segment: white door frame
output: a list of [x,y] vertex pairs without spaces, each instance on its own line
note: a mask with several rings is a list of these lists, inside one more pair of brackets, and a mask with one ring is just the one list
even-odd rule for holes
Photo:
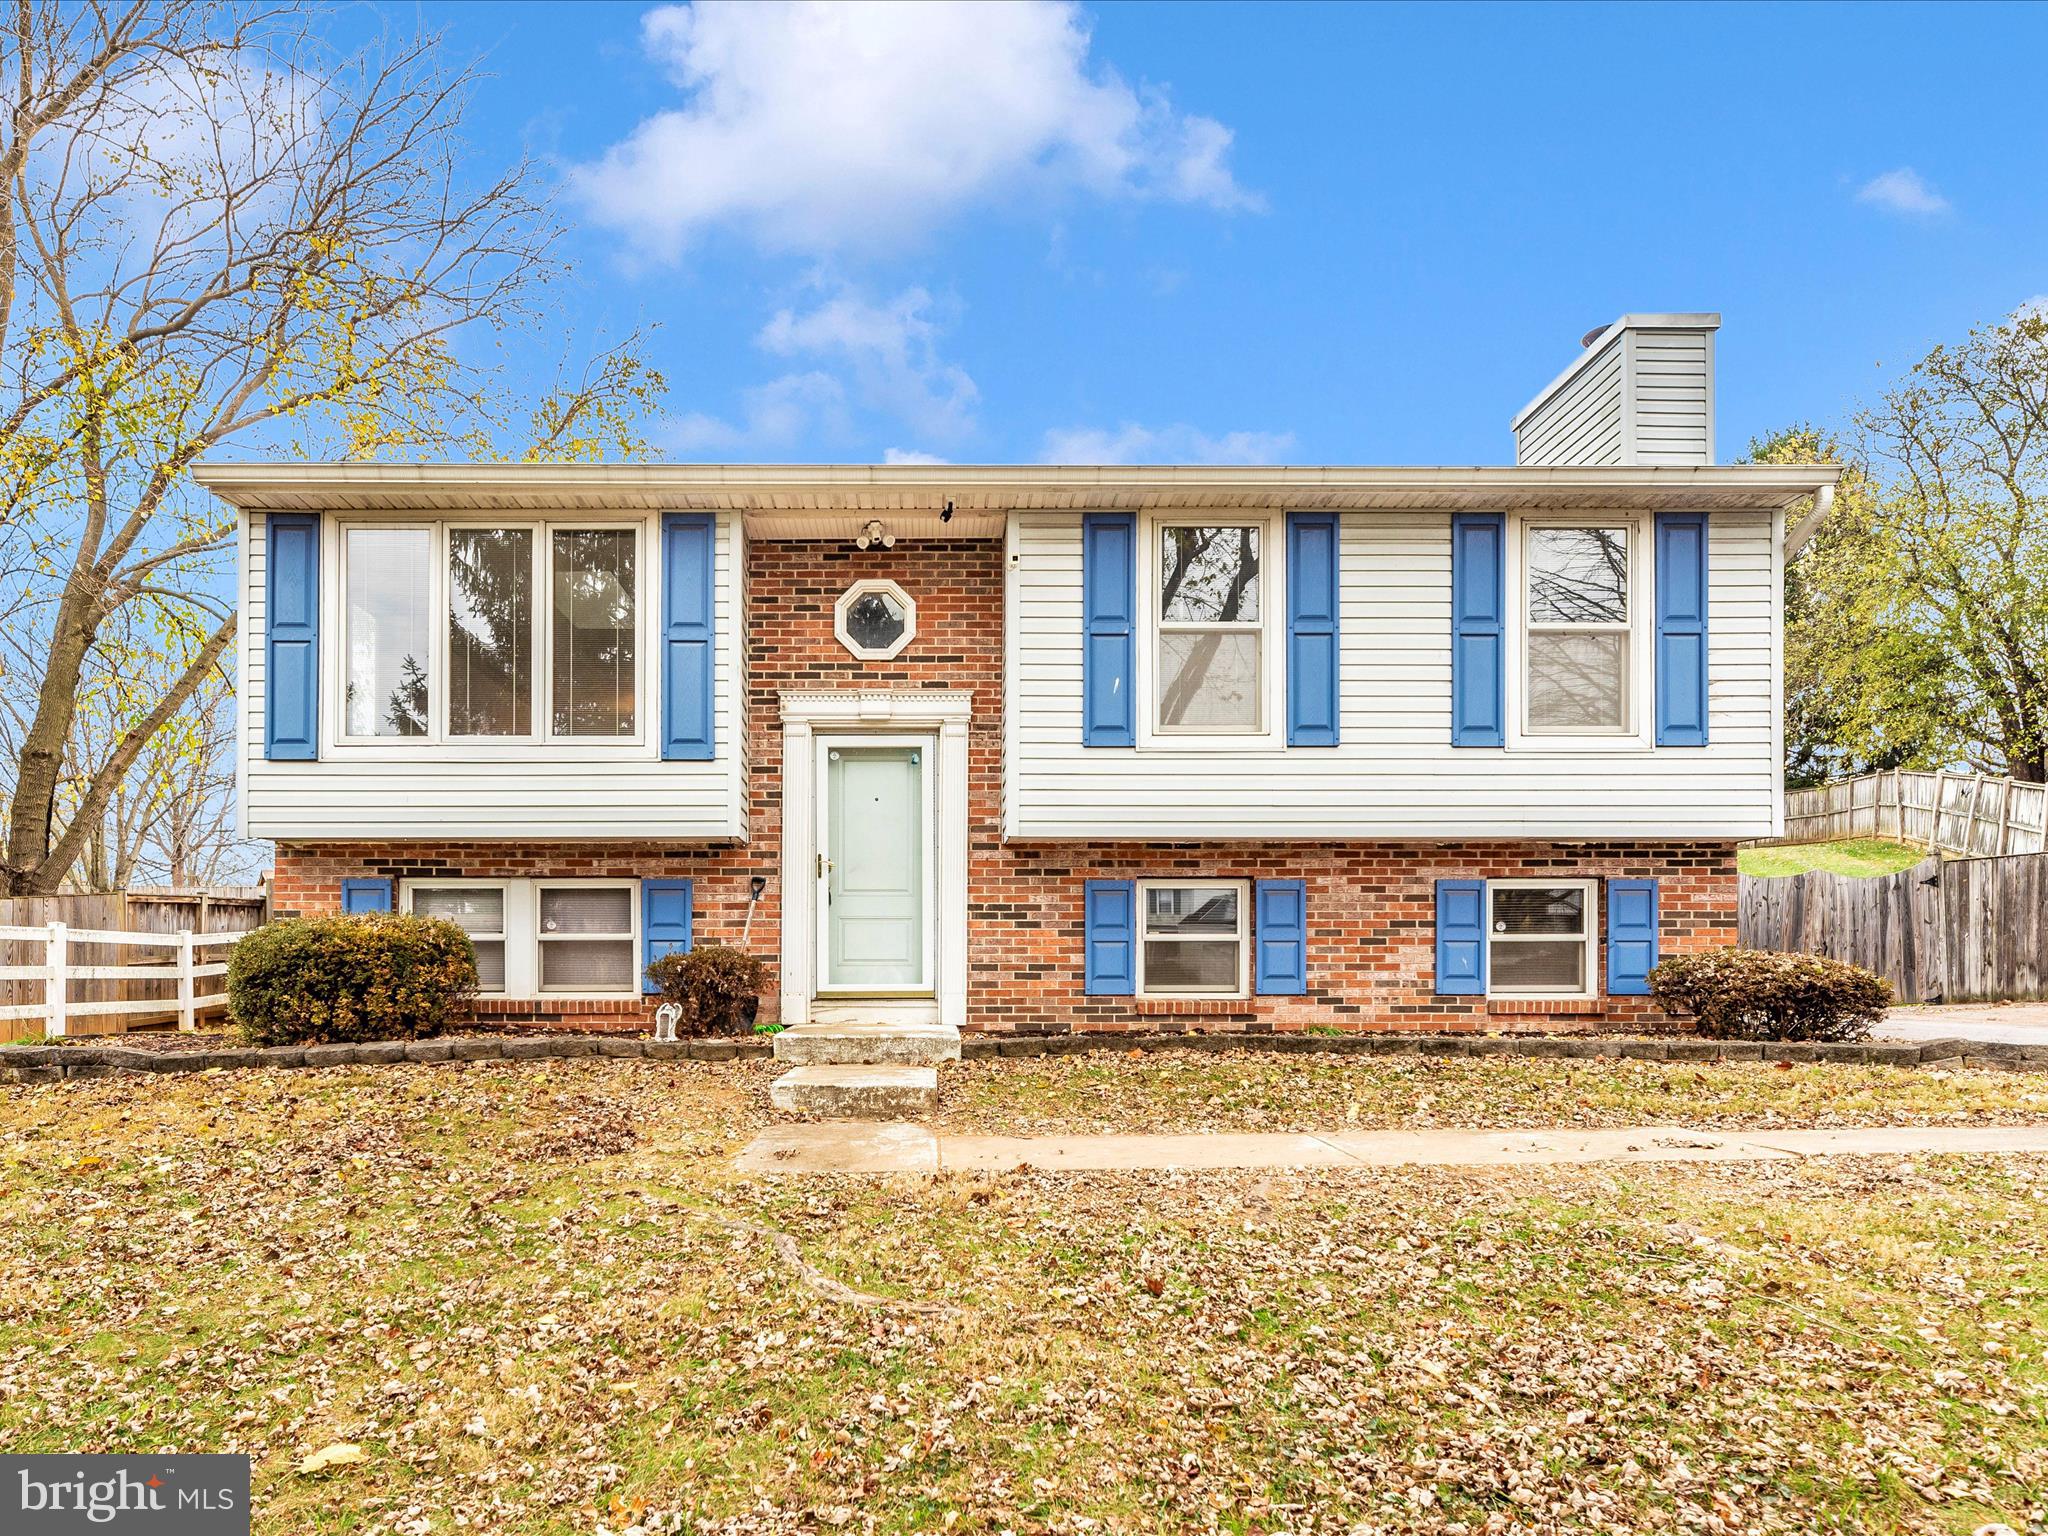
[[[935,900],[927,915],[939,1022],[959,1026],[965,1024],[967,988],[968,736],[973,696],[963,691],[784,693],[781,697],[783,739],[781,797],[781,1023],[807,1023],[820,1000],[818,984],[822,969],[818,860],[821,850],[819,744],[821,737],[937,740],[929,761],[928,817],[935,832],[935,856],[930,863]],[[869,1012],[882,1019],[889,1010],[880,1004]],[[830,1003],[847,994],[830,992],[821,1000]]]
[[919,973],[917,981],[899,987],[879,988],[832,984],[828,979],[830,947],[829,871],[814,857],[817,885],[813,896],[818,923],[815,953],[818,957],[815,993],[821,997],[892,996],[935,997],[936,846],[933,798],[938,742],[935,729],[882,734],[825,732],[816,735],[816,819],[814,836],[818,852],[829,857],[834,845],[830,818],[829,755],[839,749],[881,748],[918,751],[919,804],[914,834],[920,843],[919,871],[920,897]]

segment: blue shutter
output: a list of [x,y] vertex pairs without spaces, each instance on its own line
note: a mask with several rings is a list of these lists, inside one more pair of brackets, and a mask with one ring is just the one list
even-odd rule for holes
[[1607,990],[1610,995],[1644,996],[1649,994],[1648,972],[1657,964],[1659,915],[1658,882],[1652,879],[1610,879],[1607,883],[1608,921],[1607,948]]
[[1136,548],[1135,514],[1089,514],[1083,518],[1084,648],[1084,747],[1130,747],[1135,741],[1132,691]]
[[715,518],[708,514],[666,514],[663,519],[661,684],[663,757],[668,760],[709,760],[715,756],[714,727],[715,662],[714,607]]
[[[693,940],[693,882],[686,878],[653,878],[642,880],[643,922],[643,968],[664,954],[690,952]],[[643,991],[650,994],[659,990],[643,976]]]
[[271,760],[312,760],[317,759],[319,574],[320,519],[315,514],[268,514],[266,546],[265,757]]
[[1658,513],[1655,523],[1657,632],[1655,666],[1656,712],[1656,744],[1661,747],[1705,747],[1708,743],[1708,520],[1702,512]]
[[1254,990],[1261,995],[1298,996],[1306,993],[1306,954],[1305,881],[1299,879],[1257,881],[1255,888],[1256,957]]
[[1339,745],[1339,533],[1336,513],[1294,513],[1287,516],[1288,562],[1288,745],[1298,747],[1333,747]]
[[1484,995],[1487,986],[1486,883],[1482,880],[1449,879],[1436,881],[1436,992],[1441,995]]
[[1457,514],[1452,521],[1453,652],[1452,659],[1453,712],[1452,741],[1453,747],[1500,747],[1504,745],[1504,615],[1505,517],[1501,514]]
[[342,910],[344,914],[387,913],[394,911],[393,884],[389,878],[351,878],[342,880]]
[[1084,960],[1085,993],[1100,996],[1128,996],[1134,994],[1136,929],[1135,882],[1128,880],[1089,880],[1084,884]]

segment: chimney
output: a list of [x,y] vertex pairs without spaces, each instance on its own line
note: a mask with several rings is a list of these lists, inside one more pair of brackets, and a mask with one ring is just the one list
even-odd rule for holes
[[1583,338],[1581,354],[1515,417],[1516,463],[1524,465],[1708,465],[1714,463],[1714,338],[1721,317],[1714,313],[1629,313]]

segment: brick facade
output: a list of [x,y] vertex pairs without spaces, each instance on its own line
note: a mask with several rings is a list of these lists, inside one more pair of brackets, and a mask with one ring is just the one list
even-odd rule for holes
[[[338,910],[344,876],[691,877],[699,942],[739,943],[753,875],[769,879],[748,930],[747,947],[774,963],[780,943],[780,697],[785,690],[942,688],[974,695],[969,750],[969,1026],[1027,1031],[1201,1028],[1475,1029],[1636,1027],[1663,1022],[1647,999],[1615,998],[1589,1004],[1511,1003],[1433,995],[1433,883],[1438,877],[1653,877],[1659,880],[1665,954],[1735,942],[1737,883],[1733,843],[1328,843],[1004,844],[1000,832],[1003,553],[999,540],[901,542],[892,550],[855,551],[840,541],[756,541],[749,546],[748,697],[751,843],[744,847],[664,847],[638,843],[332,842],[278,846],[273,900],[279,913]],[[1303,877],[1307,885],[1311,990],[1305,997],[1168,1003],[1082,995],[1082,888],[1090,877]],[[899,657],[882,663],[852,658],[833,636],[833,603],[854,579],[892,577],[918,602],[918,635]],[[508,1000],[485,1005],[493,1015],[597,1023],[637,1020],[640,1004]],[[776,1017],[779,1001],[764,997],[761,1017]]]

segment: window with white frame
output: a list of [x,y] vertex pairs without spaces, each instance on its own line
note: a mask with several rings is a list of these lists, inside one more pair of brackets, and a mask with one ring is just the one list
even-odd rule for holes
[[895,581],[884,579],[862,579],[851,584],[835,603],[835,635],[848,652],[862,659],[881,660],[894,659],[916,636],[916,603]]
[[431,719],[432,529],[420,527],[351,527],[343,533],[344,730],[348,736],[367,738],[417,738],[429,735]]
[[633,740],[640,730],[640,526],[438,522],[421,525],[353,524],[340,531],[343,688],[341,738],[359,745],[397,737],[440,741]]
[[536,885],[540,991],[604,992],[634,990],[640,978],[637,886],[631,882],[541,882]]
[[1266,623],[1271,607],[1264,565],[1265,525],[1161,522],[1154,525],[1153,729],[1159,734],[1258,735],[1268,731]]
[[1139,994],[1180,997],[1237,997],[1246,995],[1248,978],[1247,887],[1242,881],[1138,881],[1139,912],[1141,925],[1136,985]]
[[551,579],[553,598],[551,669],[552,732],[558,737],[628,737],[634,735],[637,708],[636,631],[637,530],[628,528],[579,528],[550,530]]
[[476,884],[447,883],[411,885],[407,892],[407,906],[414,915],[445,919],[454,922],[470,936],[476,955],[480,991],[499,994],[506,990],[507,964],[507,889],[504,883]]
[[1640,552],[1636,526],[1622,521],[1575,524],[1533,520],[1522,525],[1522,728],[1526,736],[1624,736],[1636,732],[1637,622],[1642,601],[1636,569]]
[[1567,997],[1592,995],[1596,973],[1597,894],[1593,881],[1487,881],[1488,995],[1516,997]]
[[468,933],[476,950],[481,991],[526,998],[544,993],[613,996],[638,994],[641,984],[640,882],[633,880],[584,880],[486,879],[429,876],[401,883],[399,898],[402,911],[454,921]]

